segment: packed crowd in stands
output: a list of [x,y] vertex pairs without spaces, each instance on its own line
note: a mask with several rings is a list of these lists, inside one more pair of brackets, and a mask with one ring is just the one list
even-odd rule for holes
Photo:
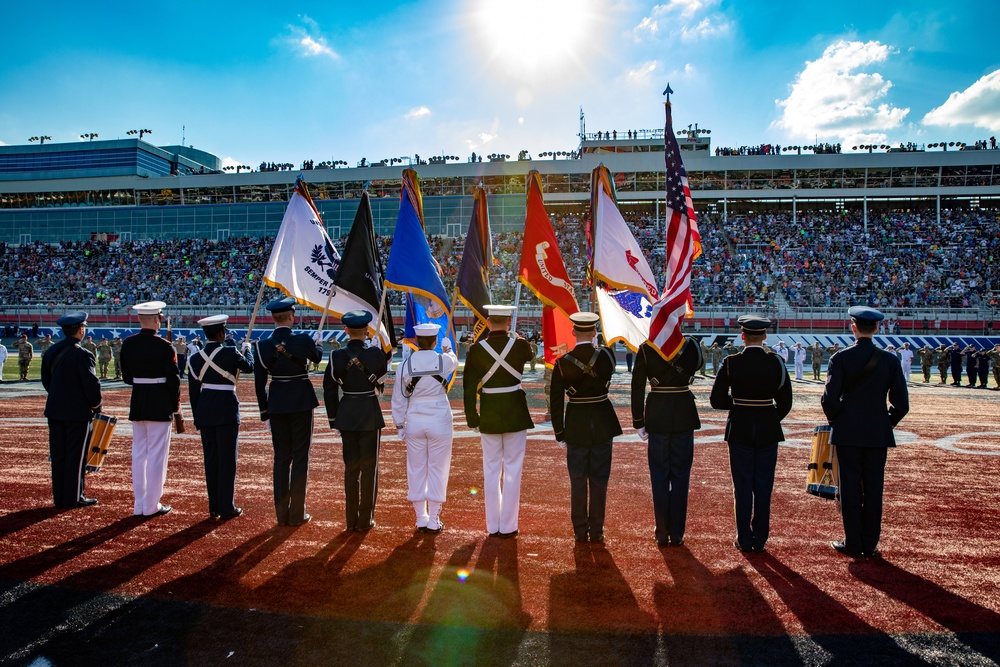
[[[780,305],[796,308],[841,307],[861,302],[885,308],[976,308],[1000,306],[1000,224],[997,211],[944,211],[939,226],[933,212],[870,212],[867,227],[859,214],[803,211],[794,220],[788,212],[723,217],[706,213],[698,218],[704,252],[693,268],[691,286],[696,305],[773,308]],[[199,307],[248,308],[254,304],[271,246],[270,238],[231,238],[222,242],[200,239],[145,240],[117,243],[94,241],[48,244],[0,245],[0,283],[6,307],[22,305],[46,306],[54,312],[67,307],[83,307],[110,314],[123,314],[131,303],[153,299]],[[584,214],[550,215],[570,279],[579,286],[585,284],[588,259]],[[506,303],[514,299],[522,245],[520,232],[494,233],[493,298]],[[659,285],[664,285],[665,255],[661,220],[625,211],[624,216],[648,259]],[[465,239],[433,237],[429,240],[449,294],[453,294]],[[378,240],[383,263],[387,262],[393,238],[381,235]],[[403,304],[404,294],[390,290],[388,304]],[[527,290],[521,290],[524,306],[539,305]],[[343,249],[344,237],[334,242]],[[268,288],[265,300],[276,292]]]

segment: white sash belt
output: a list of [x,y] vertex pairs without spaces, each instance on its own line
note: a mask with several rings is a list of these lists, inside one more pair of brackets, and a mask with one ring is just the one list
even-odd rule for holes
[[500,387],[484,387],[479,391],[484,394],[493,394],[508,393],[523,389],[520,384]]
[[155,378],[147,378],[135,377],[133,379],[133,383],[143,385],[164,384],[167,382],[167,378],[163,377]]
[[235,393],[236,389],[235,385],[221,384],[206,383],[202,385],[202,389],[206,389],[220,391],[229,391]]

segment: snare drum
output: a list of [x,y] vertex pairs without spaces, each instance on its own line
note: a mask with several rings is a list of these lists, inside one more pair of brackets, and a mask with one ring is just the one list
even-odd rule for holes
[[836,448],[830,444],[831,427],[827,424],[815,427],[810,462],[808,467],[807,486],[807,493],[829,499],[836,499],[839,484],[839,473],[836,452]]
[[88,433],[86,449],[87,456],[86,461],[86,472],[99,472],[104,462],[117,421],[116,417],[97,413],[90,425]]

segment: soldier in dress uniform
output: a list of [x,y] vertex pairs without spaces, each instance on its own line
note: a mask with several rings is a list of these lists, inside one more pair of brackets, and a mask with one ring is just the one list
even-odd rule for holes
[[239,403],[236,392],[236,382],[239,371],[252,373],[254,358],[248,342],[244,342],[241,350],[223,344],[229,315],[222,314],[199,319],[198,323],[206,335],[206,347],[188,360],[189,397],[195,426],[201,433],[210,518],[228,520],[242,515],[243,509],[235,506],[235,485],[238,455],[238,440],[240,420]]
[[269,338],[257,341],[254,356],[255,391],[262,421],[268,422],[274,450],[273,478],[275,510],[278,524],[284,526],[300,526],[312,520],[305,505],[309,457],[313,425],[313,409],[319,405],[315,390],[308,376],[308,363],[322,359],[322,350],[317,341],[302,333],[293,333],[295,298],[283,297],[267,304],[266,308],[271,314],[275,327]]
[[392,396],[392,414],[399,436],[406,444],[408,493],[406,498],[414,505],[417,531],[435,534],[440,533],[445,527],[439,516],[446,498],[453,444],[453,416],[447,394],[448,378],[458,369],[458,361],[449,339],[442,340],[442,354],[435,351],[440,327],[436,323],[417,324],[414,329],[419,348],[397,367]]
[[950,356],[951,346],[946,347],[944,344],[940,344],[936,350],[936,354],[937,364],[941,380],[939,384],[946,384],[951,354]]
[[951,386],[961,386],[962,365],[964,353],[957,343],[953,343],[949,349],[952,379],[953,379]]
[[534,428],[521,382],[524,368],[531,358],[531,348],[526,340],[511,333],[510,329],[514,306],[486,305],[490,333],[469,349],[463,374],[464,402],[465,417],[470,428],[480,431],[483,454],[484,486],[487,531],[491,537],[510,538],[517,536],[521,477],[525,453],[527,429]]
[[185,375],[189,350],[184,336],[177,336],[172,345],[175,350],[180,377],[184,377]]
[[930,383],[932,368],[935,358],[934,351],[925,343],[923,347],[917,351],[925,383]]
[[379,402],[388,371],[386,355],[379,346],[366,347],[368,326],[373,320],[372,314],[364,310],[355,310],[344,314],[341,319],[350,340],[344,348],[331,352],[323,380],[324,398],[330,427],[339,431],[342,441],[345,470],[346,518],[346,529],[365,532],[375,527],[374,513],[378,487],[378,465],[381,431],[385,424]]
[[[742,551],[763,551],[769,535],[770,505],[779,444],[784,438],[780,422],[790,411],[792,404],[792,391],[786,368],[778,356],[765,352],[762,346],[770,320],[752,315],[743,315],[738,319],[746,346],[741,353],[726,358],[713,386],[710,401],[713,408],[729,410],[725,434],[728,445],[733,482],[737,537],[733,545]],[[818,343],[813,349],[823,353]]]
[[112,354],[110,344],[107,338],[104,338],[97,347],[97,353],[100,376],[100,379],[108,379],[108,368],[111,362]]
[[[613,438],[623,432],[608,394],[608,388],[615,369],[615,358],[610,348],[593,344],[599,317],[596,313],[579,312],[570,316],[577,342],[575,347],[557,361],[553,369],[552,388],[552,423],[556,441],[567,449],[567,464],[571,488],[571,519],[576,542],[603,542],[607,491],[611,468]],[[570,396],[564,412],[564,394]]]
[[[638,349],[631,385],[631,404],[633,424],[642,440],[648,440],[647,451],[655,520],[655,540],[659,546],[682,546],[685,532],[687,503],[694,449],[694,430],[701,428],[694,397],[689,387],[700,362],[701,347],[691,338],[687,336],[679,353],[670,360],[665,360],[650,340]],[[713,363],[713,372],[717,376],[721,361]],[[717,344],[712,344],[712,354],[721,354]],[[644,396],[647,380],[650,386],[649,395]]]
[[806,348],[803,347],[801,343],[796,343],[793,349],[795,380],[803,380],[804,364],[806,357]]
[[966,362],[966,372],[968,380],[967,387],[972,388],[976,387],[976,382],[979,360],[977,348],[971,343],[962,350],[962,354]]
[[817,340],[811,348],[811,355],[813,378],[815,380],[821,380],[821,368],[824,358],[824,349]]
[[173,508],[160,502],[165,482],[171,435],[171,423],[180,408],[180,382],[174,348],[166,340],[158,335],[162,320],[162,309],[167,305],[159,300],[134,305],[132,309],[138,314],[141,331],[126,338],[122,345],[121,368],[124,382],[132,387],[129,418],[132,422],[133,437],[132,450],[132,477],[135,515],[151,516],[168,513]]
[[908,392],[899,359],[895,355],[878,350],[871,339],[884,315],[873,308],[855,306],[848,310],[856,343],[832,359],[821,404],[831,426],[830,444],[836,447],[839,470],[839,492],[845,535],[844,540],[831,542],[831,546],[839,552],[855,557],[870,557],[878,555],[877,546],[880,536],[885,463],[888,448],[895,446],[893,429],[908,411]]
[[979,383],[979,388],[987,388],[989,374],[990,356],[989,358],[990,348],[984,347],[977,352],[978,361],[977,362],[977,368]]
[[44,359],[45,354],[50,347],[54,344],[50,333],[46,333],[44,337],[39,339],[35,341],[35,345],[39,347],[41,351],[40,357]]
[[120,357],[122,344],[122,340],[120,336],[116,336],[111,342],[110,344],[112,352],[115,376],[114,380],[121,380],[120,361]]
[[90,423],[103,406],[100,382],[94,372],[95,361],[93,356],[79,345],[85,333],[88,314],[82,310],[65,314],[56,321],[66,337],[51,347],[51,353],[42,357],[41,378],[48,395],[44,414],[48,421],[53,497],[55,506],[65,508],[91,506],[97,504],[98,500],[85,497],[84,490],[87,436]]
[[27,334],[22,334],[19,341],[13,344],[18,350],[19,379],[26,382],[27,378],[31,361],[34,355],[33,345],[27,341]]

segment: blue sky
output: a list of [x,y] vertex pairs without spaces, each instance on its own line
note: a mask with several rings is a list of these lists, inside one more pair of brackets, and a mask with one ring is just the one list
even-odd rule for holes
[[186,143],[239,163],[345,160],[350,164],[406,156],[532,153],[577,148],[581,106],[590,132],[662,127],[662,89],[671,82],[676,128],[695,123],[712,130],[713,145],[892,142],[974,141],[1000,133],[1000,51],[994,34],[1000,24],[1000,2],[728,2],[720,0],[669,0],[660,4],[630,0],[539,0],[370,2],[319,2],[298,10],[291,3],[200,3],[178,0],[168,4],[49,2],[42,10],[30,3],[7,4],[0,32],[0,143],[24,144],[30,136],[49,135],[56,141],[77,141],[80,134],[97,131],[101,139],[124,137],[128,129],[152,129],[151,142],[163,145],[180,143],[184,125]]

